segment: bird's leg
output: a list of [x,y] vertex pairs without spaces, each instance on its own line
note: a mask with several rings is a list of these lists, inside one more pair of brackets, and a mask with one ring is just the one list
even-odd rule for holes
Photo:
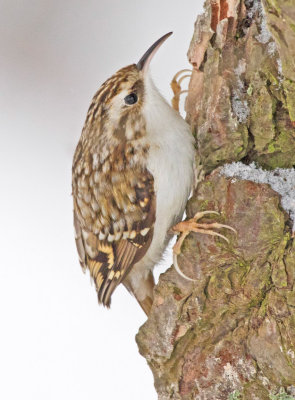
[[214,231],[213,229],[220,229],[224,228],[229,229],[236,233],[237,233],[235,229],[227,225],[221,224],[216,222],[210,223],[199,223],[198,221],[204,216],[210,214],[214,214],[219,215],[219,213],[215,211],[203,211],[195,214],[194,217],[186,221],[182,221],[171,228],[170,232],[176,234],[181,234],[175,245],[173,247],[173,258],[175,267],[179,274],[186,279],[193,281],[195,281],[188,277],[179,269],[177,261],[177,257],[180,253],[182,244],[184,240],[189,234],[191,232],[201,233],[213,236],[217,236],[223,239],[227,242],[229,242],[227,238],[223,235],[219,233]]
[[127,289],[136,299],[143,310],[148,317],[153,303],[154,298],[153,291],[155,284],[154,277],[152,271],[149,271],[148,275],[144,278],[143,276],[139,281],[135,279],[134,281],[131,277],[132,275],[132,270],[122,282]]
[[[172,107],[177,111],[179,111],[179,107],[180,95],[183,93],[188,92],[188,90],[182,90],[181,88],[181,84],[184,79],[191,76],[191,70],[187,69],[183,69],[176,73],[171,82],[170,85],[172,89],[174,95],[171,101]],[[179,78],[179,76],[183,73],[184,73],[189,72],[189,74],[183,75],[183,76]]]

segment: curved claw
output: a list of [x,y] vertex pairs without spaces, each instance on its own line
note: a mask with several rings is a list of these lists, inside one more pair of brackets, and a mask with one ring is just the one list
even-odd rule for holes
[[221,224],[220,223],[218,228],[221,227],[219,228],[224,228],[228,229],[232,231],[236,234],[238,233],[236,229],[228,225]]
[[229,240],[223,235],[217,232],[216,232],[209,230],[198,228],[191,228],[191,232],[192,231],[196,233],[202,233],[213,236],[217,236],[223,239],[228,243],[229,243]]
[[178,264],[177,255],[178,254],[173,253],[173,264],[176,270],[180,276],[187,280],[194,282],[198,281],[195,279],[190,278],[182,272]]
[[216,211],[210,210],[205,210],[207,211],[202,211],[198,212],[194,215],[193,219],[197,219],[195,220],[201,219],[204,215],[213,214],[220,215],[220,213]]
[[184,79],[191,76],[191,74],[186,74],[180,78],[179,77],[182,73],[186,72],[190,72],[191,73],[191,70],[187,69],[183,69],[176,73],[173,78],[170,84],[171,87],[174,95],[171,102],[172,103],[172,107],[177,111],[179,111],[179,105],[180,95],[186,92],[188,91],[186,90],[181,90],[181,84]]
[[174,75],[174,76],[172,80],[173,81],[177,81],[178,77],[183,73],[186,72],[190,72],[191,74],[192,70],[188,69],[183,69],[179,71]]
[[208,228],[210,229],[211,228],[221,229],[224,228],[228,229],[232,231],[236,234],[237,234],[237,232],[233,227],[223,224],[218,223],[214,222],[216,223],[202,223],[200,224],[196,223],[197,228],[198,227]]

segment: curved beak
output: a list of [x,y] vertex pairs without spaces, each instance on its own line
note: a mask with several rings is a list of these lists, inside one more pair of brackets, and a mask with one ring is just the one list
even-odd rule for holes
[[144,72],[147,70],[151,60],[159,48],[164,42],[173,32],[169,32],[156,41],[145,53],[141,58],[137,64],[138,65],[136,65],[139,71],[143,71]]

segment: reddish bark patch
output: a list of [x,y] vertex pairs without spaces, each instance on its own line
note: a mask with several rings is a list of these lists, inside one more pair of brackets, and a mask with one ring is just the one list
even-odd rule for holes
[[215,1],[212,1],[211,6],[211,28],[215,33],[216,31],[217,25],[219,22],[220,9],[219,2]]
[[211,5],[211,29],[215,32],[216,32],[217,26],[220,21],[224,19],[228,18],[228,13],[229,7],[227,1],[228,0],[219,0],[221,1],[216,0],[212,0]]
[[227,0],[220,0],[220,21],[228,17],[228,5]]

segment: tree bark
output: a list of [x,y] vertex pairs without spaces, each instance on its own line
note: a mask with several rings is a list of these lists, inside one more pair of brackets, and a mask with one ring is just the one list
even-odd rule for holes
[[192,233],[185,240],[178,261],[181,271],[197,281],[193,282],[183,279],[172,267],[161,276],[155,291],[155,300],[148,321],[140,328],[137,338],[140,353],[146,358],[154,376],[156,389],[160,400],[179,399],[221,400],[226,399],[295,399],[295,241],[292,237],[292,226],[289,215],[281,208],[280,196],[267,185],[236,179],[230,179],[220,175],[220,166],[231,161],[254,162],[265,168],[294,168],[295,162],[295,0],[206,0],[204,14],[198,17],[188,54],[193,70],[186,102],[187,119],[196,138],[198,158],[205,173],[187,207],[187,216],[192,217],[197,211],[216,210],[221,214],[217,221],[235,227],[237,235],[224,231],[230,243],[218,238]]

